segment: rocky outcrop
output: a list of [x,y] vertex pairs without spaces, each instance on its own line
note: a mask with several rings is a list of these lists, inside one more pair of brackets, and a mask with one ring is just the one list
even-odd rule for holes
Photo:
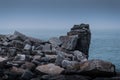
[[3,80],[87,80],[98,79],[98,77],[110,77],[115,76],[115,65],[109,62],[108,62],[101,60],[88,60],[88,55],[91,36],[91,33],[88,24],[82,24],[80,25],[74,25],[73,28],[71,28],[70,32],[67,33],[67,35],[64,35],[57,38],[57,37],[50,38],[50,39],[46,41],[39,39],[27,36],[17,31],[15,31],[13,35],[0,35],[0,79]]
[[75,47],[75,50],[79,50],[85,54],[85,56],[86,54],[88,58],[89,54],[88,55],[90,43],[91,38],[91,34],[89,26],[89,24],[82,24],[78,25],[74,25],[72,29],[71,27],[71,31],[66,34],[69,36],[78,35],[77,44]]

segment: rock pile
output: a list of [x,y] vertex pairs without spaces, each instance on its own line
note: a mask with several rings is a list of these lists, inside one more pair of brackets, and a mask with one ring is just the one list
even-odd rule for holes
[[100,79],[95,77],[111,77],[115,75],[115,67],[112,63],[101,60],[88,60],[88,54],[91,37],[91,33],[88,24],[82,24],[80,25],[74,25],[70,32],[68,32],[66,36],[60,36],[59,38],[55,37],[51,38],[47,41],[42,40],[30,37],[23,34],[17,31],[15,31],[13,35],[0,35],[0,79],[3,80],[76,80],[90,80],[95,79],[93,80],[98,80]]

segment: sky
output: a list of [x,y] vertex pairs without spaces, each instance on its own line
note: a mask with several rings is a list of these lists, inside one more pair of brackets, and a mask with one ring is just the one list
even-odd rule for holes
[[36,34],[38,34],[37,32],[42,31],[46,33],[50,33],[49,31],[53,30],[54,31],[67,31],[75,24],[79,24],[84,23],[89,24],[91,29],[94,30],[120,30],[120,26],[119,28],[120,22],[120,0],[0,0],[0,33],[4,32],[5,33],[9,33],[14,31],[15,30],[27,33],[28,32],[34,32],[36,29],[37,31]]

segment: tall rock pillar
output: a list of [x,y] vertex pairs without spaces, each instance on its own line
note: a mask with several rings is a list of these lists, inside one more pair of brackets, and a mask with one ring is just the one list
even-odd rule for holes
[[79,25],[75,25],[71,28],[70,32],[67,33],[68,36],[77,35],[78,35],[77,46],[76,44],[75,50],[78,50],[84,53],[87,57],[87,59],[89,55],[88,52],[89,54],[89,49],[91,38],[91,32],[89,26],[89,24],[83,24],[83,23]]

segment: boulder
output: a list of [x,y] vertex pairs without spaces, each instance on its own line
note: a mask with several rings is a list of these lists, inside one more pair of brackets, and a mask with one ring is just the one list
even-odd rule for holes
[[75,57],[75,61],[76,59],[77,61],[82,62],[87,61],[87,59],[85,55],[86,54],[84,54],[81,52],[77,50],[76,49],[73,53]]
[[24,50],[31,50],[32,48],[33,47],[29,44],[27,44],[24,46]]
[[68,70],[79,70],[79,62],[75,61],[73,61],[63,60],[62,63],[62,67]]
[[36,66],[34,66],[36,65],[30,62],[24,62],[26,63],[22,65],[21,68],[30,70],[34,70]]
[[65,53],[60,51],[57,51],[57,57],[55,62],[57,66],[58,65],[61,66],[62,62],[65,58]]
[[29,80],[33,78],[34,76],[34,75],[30,70],[26,70],[26,72],[25,70],[21,77],[21,80]]
[[97,59],[92,59],[94,60],[91,60],[84,62],[80,64],[80,70],[81,74],[92,76],[107,76],[105,77],[110,76],[114,76],[115,74],[115,65],[114,65],[110,62],[105,61]]
[[8,59],[0,56],[0,62],[2,62]]
[[42,73],[52,75],[56,75],[61,73],[64,69],[60,67],[55,65],[56,64],[48,63],[50,64],[42,65],[38,66],[36,69],[39,73],[40,71],[40,75]]
[[18,75],[22,75],[23,74],[25,70],[21,68],[13,67],[10,69],[10,72],[14,73]]
[[14,47],[19,49],[23,49],[24,47],[24,43],[22,41],[16,40],[12,40],[10,44]]
[[59,38],[55,37],[53,37],[49,39],[49,41],[52,45],[56,47],[56,46],[60,46],[62,43]]
[[46,43],[43,47],[42,52],[47,53],[51,53],[52,52],[52,48],[51,44]]
[[15,56],[14,61],[25,61],[26,57],[26,55],[22,54],[17,54],[17,56]]
[[14,35],[18,37],[18,39],[23,40],[23,41],[27,39],[27,36],[17,31],[16,32],[15,30]]
[[78,36],[76,35],[72,35],[74,36],[60,36],[60,39],[63,43],[61,47],[68,50],[75,50],[75,48],[77,44]]

